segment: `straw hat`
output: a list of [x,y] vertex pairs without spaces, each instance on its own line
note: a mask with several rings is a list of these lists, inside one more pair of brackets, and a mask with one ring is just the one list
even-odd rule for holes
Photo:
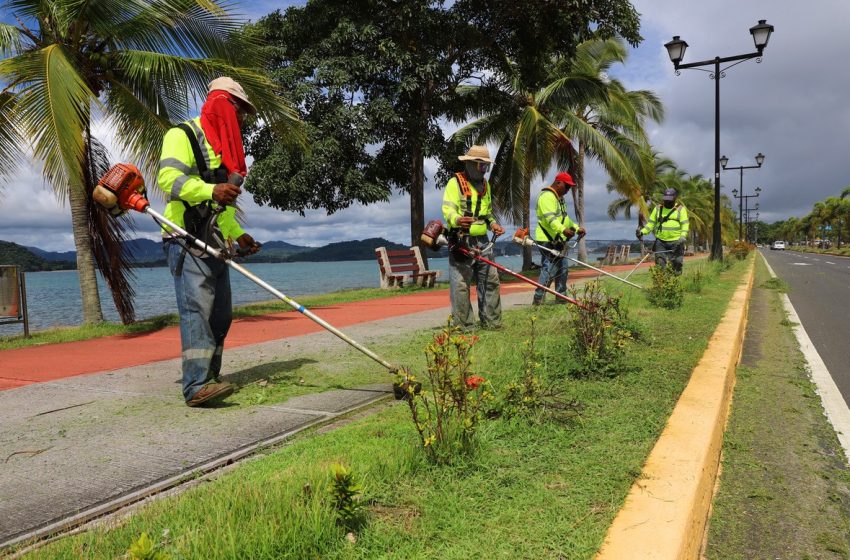
[[458,157],[459,161],[476,161],[493,164],[493,162],[490,158],[489,149],[483,145],[472,145],[466,154]]
[[256,108],[249,100],[244,90],[241,85],[230,77],[219,77],[210,82],[208,86],[208,93],[217,90],[226,91],[244,103],[248,112],[252,114],[256,114]]

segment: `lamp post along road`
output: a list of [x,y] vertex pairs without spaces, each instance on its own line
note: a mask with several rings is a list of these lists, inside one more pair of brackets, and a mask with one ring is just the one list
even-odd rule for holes
[[[757,50],[753,53],[711,59],[693,63],[681,64],[688,44],[678,36],[674,36],[672,40],[665,45],[677,76],[681,69],[687,69],[713,65],[714,69],[710,74],[710,78],[715,80],[715,154],[714,158],[715,168],[714,218],[711,253],[710,260],[723,260],[720,215],[720,140],[719,136],[720,106],[720,78],[724,76],[726,70],[746,60],[755,58],[759,62],[767,45],[774,26],[767,24],[765,20],[759,20],[758,24],[750,28],[750,32]],[[730,62],[734,62],[722,70],[720,65]]]
[[748,198],[753,196],[757,197],[761,190],[759,187],[756,190],[757,195],[743,196],[743,170],[760,168],[764,162],[765,156],[760,152],[754,157],[758,165],[752,166],[739,166],[727,167],[728,159],[724,154],[720,159],[720,163],[723,170],[740,170],[739,190],[732,190],[733,193],[740,193],[741,197],[735,194],[735,198],[739,198],[739,232],[738,239],[743,240],[743,233],[742,206],[743,199]]

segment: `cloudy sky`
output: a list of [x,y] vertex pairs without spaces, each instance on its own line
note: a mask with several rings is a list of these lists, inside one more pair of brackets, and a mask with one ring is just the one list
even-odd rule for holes
[[[750,60],[730,69],[721,80],[721,153],[728,157],[730,166],[753,165],[756,152],[767,155],[763,168],[744,171],[744,192],[751,195],[756,186],[762,187],[760,219],[768,222],[806,214],[817,200],[837,194],[850,183],[850,158],[846,155],[850,138],[850,74],[842,65],[850,54],[850,37],[845,28],[850,16],[850,3],[845,0],[818,0],[812,3],[795,0],[711,0],[632,0],[641,16],[642,45],[632,51],[628,63],[612,72],[632,89],[648,89],[657,93],[666,107],[666,121],[650,128],[652,145],[690,174],[713,175],[714,139],[714,82],[701,70],[684,70],[676,77],[663,44],[678,34],[690,44],[684,63],[753,52],[754,48],[748,29],[762,18],[776,27],[761,63]],[[306,217],[257,206],[246,196],[242,202],[248,214],[246,229],[260,241],[283,240],[297,244],[316,246],[334,241],[380,237],[404,243],[409,237],[409,199],[399,194],[388,203],[354,207],[327,217],[323,212],[309,212]],[[16,180],[5,185],[0,198],[0,239],[56,251],[73,250],[69,211],[56,200],[35,169],[22,169]],[[604,191],[605,176],[596,169],[589,170],[587,204],[589,237],[600,239],[631,237],[635,225],[622,219],[611,221],[604,212],[612,198]],[[441,192],[430,180],[426,185],[426,219],[439,217]],[[245,2],[243,10],[253,19],[288,2]],[[157,228],[146,216],[133,217],[140,236],[157,239]],[[739,185],[739,171],[720,173],[726,194]],[[425,170],[434,170],[430,161]]]

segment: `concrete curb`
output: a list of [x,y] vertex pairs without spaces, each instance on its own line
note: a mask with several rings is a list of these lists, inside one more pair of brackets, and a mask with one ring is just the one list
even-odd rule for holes
[[672,413],[665,428],[647,460],[640,477],[632,487],[621,510],[617,514],[596,560],[649,559],[699,559],[718,472],[723,438],[735,383],[735,370],[741,354],[746,326],[748,306],[754,278],[755,263],[751,263],[746,279],[736,290],[724,315]]

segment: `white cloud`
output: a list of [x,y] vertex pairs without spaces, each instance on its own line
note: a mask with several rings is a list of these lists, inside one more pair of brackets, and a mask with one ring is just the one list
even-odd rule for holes
[[[754,49],[748,29],[762,18],[777,27],[760,65],[750,60],[730,69],[721,81],[721,152],[729,157],[731,165],[750,165],[757,151],[767,155],[763,169],[744,171],[744,190],[748,194],[761,185],[761,219],[773,221],[807,213],[815,201],[837,193],[850,182],[846,154],[850,124],[850,105],[846,100],[850,79],[842,64],[850,51],[850,37],[843,28],[850,17],[850,5],[844,0],[821,0],[816,4],[785,0],[715,1],[677,0],[634,0],[634,5],[642,15],[643,43],[632,52],[627,66],[611,70],[632,89],[647,88],[659,95],[666,108],[666,121],[650,130],[653,145],[689,173],[712,177],[714,164],[714,84],[705,72],[686,70],[675,76],[663,44],[676,34],[690,43],[685,62],[746,53]],[[258,206],[245,195],[242,203],[247,215],[246,229],[261,241],[280,240],[306,245],[321,245],[328,242],[376,237],[407,243],[409,236],[409,198],[398,194],[387,203],[353,207],[328,217],[321,211],[309,211],[305,217]],[[0,239],[52,250],[73,250],[68,209],[61,207],[35,171],[27,169],[0,192]],[[630,237],[635,225],[623,219],[611,222],[604,213],[613,197],[604,190],[606,179],[598,167],[588,166],[586,203],[590,236],[596,239]],[[430,181],[426,186],[426,220],[440,216],[440,191]],[[134,216],[141,237],[157,238],[157,227],[148,217]],[[280,5],[270,1],[241,8],[253,20]],[[725,193],[738,186],[739,172],[722,172]],[[113,150],[108,131],[102,126],[95,129]],[[426,161],[426,174],[432,175],[436,164]],[[456,127],[446,124],[447,135]]]

